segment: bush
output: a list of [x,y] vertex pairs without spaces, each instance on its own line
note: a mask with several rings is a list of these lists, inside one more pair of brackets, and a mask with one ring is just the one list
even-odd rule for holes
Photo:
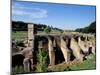
[[46,62],[47,56],[46,52],[42,49],[39,49],[37,56],[37,59],[38,63],[36,65],[36,72],[46,72],[47,70],[47,66]]

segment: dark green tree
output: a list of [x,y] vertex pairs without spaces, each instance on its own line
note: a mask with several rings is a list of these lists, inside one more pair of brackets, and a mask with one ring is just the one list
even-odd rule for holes
[[44,30],[44,32],[49,33],[51,32],[51,28],[47,26]]
[[93,22],[88,26],[84,28],[79,28],[74,31],[80,32],[87,33],[96,33],[96,21]]

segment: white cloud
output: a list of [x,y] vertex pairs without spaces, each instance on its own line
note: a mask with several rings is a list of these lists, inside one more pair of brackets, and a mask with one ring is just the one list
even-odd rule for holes
[[12,15],[23,16],[25,16],[29,18],[46,18],[47,16],[47,12],[48,14],[47,10],[39,8],[35,8],[30,6],[26,6],[19,4],[13,4],[12,7]]
[[37,11],[35,12],[34,12],[29,16],[31,17],[32,16],[34,18],[46,18],[47,16],[47,11],[43,9],[33,9]]

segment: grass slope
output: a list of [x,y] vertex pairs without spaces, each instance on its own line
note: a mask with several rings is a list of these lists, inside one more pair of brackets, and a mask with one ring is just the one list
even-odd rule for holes
[[96,59],[95,55],[92,55],[92,54],[88,56],[86,61],[85,59],[83,62],[79,62],[75,61],[71,63],[65,64],[67,63],[64,63],[58,64],[52,67],[50,67],[49,66],[48,71],[56,72],[55,71],[57,72],[62,71],[70,71],[83,70],[91,70],[96,69],[96,61],[95,57]]

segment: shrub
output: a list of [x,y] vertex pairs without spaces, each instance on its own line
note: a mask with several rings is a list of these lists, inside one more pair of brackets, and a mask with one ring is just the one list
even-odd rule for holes
[[39,49],[37,56],[37,59],[38,63],[36,65],[36,72],[46,72],[47,70],[47,68],[46,70],[47,66],[46,62],[47,56],[46,52],[42,49]]

